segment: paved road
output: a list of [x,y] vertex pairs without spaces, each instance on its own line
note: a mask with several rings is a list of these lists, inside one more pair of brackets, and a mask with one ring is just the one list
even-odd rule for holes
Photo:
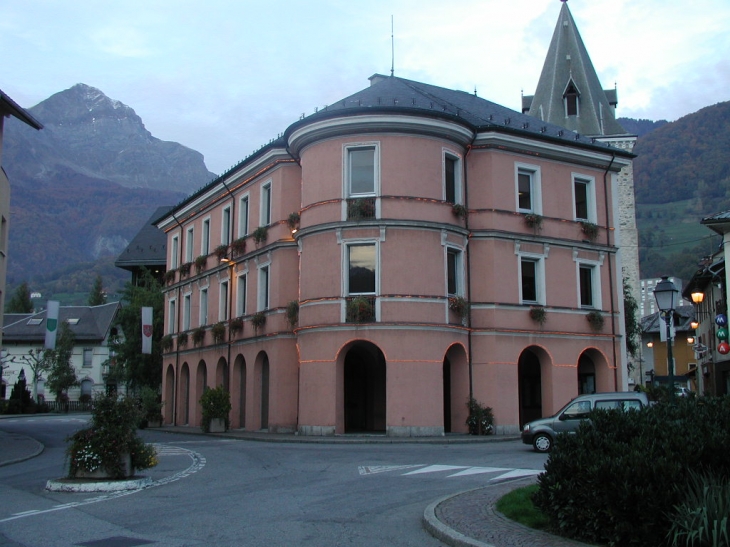
[[91,545],[127,547],[149,543],[164,546],[200,545],[293,546],[439,546],[443,544],[425,531],[421,523],[425,508],[435,500],[449,494],[497,483],[512,475],[541,471],[545,458],[518,442],[472,444],[323,444],[265,443],[145,431],[143,435],[160,448],[160,466],[146,473],[154,480],[153,486],[133,493],[100,495],[53,493],[44,490],[45,480],[64,475],[64,438],[84,425],[84,418],[43,417],[0,421],[1,430],[32,436],[45,444],[45,451],[34,459],[0,468],[0,546]]

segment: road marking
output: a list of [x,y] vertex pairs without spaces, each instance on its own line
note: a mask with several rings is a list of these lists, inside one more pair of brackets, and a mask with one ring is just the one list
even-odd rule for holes
[[447,474],[445,478],[463,477],[481,474],[490,474],[499,473],[498,475],[490,478],[489,482],[496,482],[531,476],[535,476],[540,474],[545,470],[522,469],[495,467],[489,467],[465,466],[434,464],[433,465],[419,464],[415,465],[379,466],[358,466],[359,475],[369,475],[389,472],[400,471],[416,468],[421,468],[401,473],[401,476],[410,476],[458,471],[456,472]]
[[416,465],[410,465],[388,466],[359,466],[359,474],[362,475],[376,474],[380,473],[393,471],[397,470],[410,469],[416,467],[420,467],[424,464],[418,464]]

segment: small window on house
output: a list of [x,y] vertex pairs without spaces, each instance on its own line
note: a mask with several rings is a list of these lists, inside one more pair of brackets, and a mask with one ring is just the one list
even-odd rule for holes
[[189,330],[191,326],[190,322],[191,312],[191,294],[185,294],[183,301],[183,308],[182,312],[183,314],[183,318],[182,329],[185,331]]
[[247,275],[243,274],[245,275],[240,275],[237,279],[237,316],[242,316],[246,314],[246,303],[247,279]]
[[463,292],[461,289],[461,279],[462,273],[461,258],[462,256],[460,251],[456,249],[447,249],[447,292],[448,296],[460,296]]
[[201,255],[206,255],[210,254],[210,218],[203,220],[202,227],[201,252]]
[[348,294],[375,294],[376,290],[376,244],[352,244],[347,247],[348,289]]
[[272,215],[271,211],[272,201],[272,182],[268,182],[262,186],[261,203],[261,225],[266,226],[270,224]]
[[41,324],[43,320],[43,318],[32,318],[28,320],[27,325],[32,326],[36,326]]
[[517,200],[518,210],[524,212],[535,212],[535,198],[536,200],[535,184],[536,172],[529,169],[519,168],[517,172]]
[[83,351],[83,367],[88,368],[92,367],[93,353],[93,349],[91,348],[84,348]]
[[194,255],[194,227],[189,227],[186,232],[185,253],[185,262],[188,263],[193,261]]
[[199,325],[204,326],[208,324],[208,288],[200,289],[200,310]]
[[581,221],[596,222],[595,203],[595,192],[593,179],[588,177],[573,176],[574,211],[575,219]]
[[522,257],[520,261],[521,291],[521,301],[524,303],[538,303],[538,281],[539,261],[536,259],[526,258]]
[[222,281],[220,285],[219,313],[219,320],[224,321],[229,319],[229,300],[229,285],[228,281]]
[[594,273],[595,267],[588,265],[579,265],[579,283],[580,303],[581,307],[594,307],[595,303],[594,292]]
[[168,306],[168,333],[173,335],[176,331],[176,300],[170,300]]
[[179,266],[179,254],[178,256],[179,248],[179,239],[178,235],[172,236],[171,245],[170,263],[171,269],[177,269]]
[[80,319],[81,318],[70,318],[66,320],[69,325],[76,325],[79,323]]
[[444,184],[445,200],[449,203],[461,203],[461,195],[460,172],[461,170],[459,157],[446,153],[444,155]]
[[270,267],[267,265],[259,268],[258,307],[258,311],[262,311],[268,309],[270,304],[269,298],[270,286]]
[[247,195],[240,199],[239,208],[239,218],[238,237],[242,237],[248,235],[249,231],[249,196]]
[[230,234],[231,210],[230,206],[223,208],[222,214],[221,235],[221,244],[226,245],[230,244]]
[[348,196],[367,195],[371,195],[375,193],[375,147],[365,147],[347,148],[347,155]]
[[565,90],[564,98],[566,111],[566,116],[574,116],[578,115],[578,103],[579,95],[578,91],[572,81]]

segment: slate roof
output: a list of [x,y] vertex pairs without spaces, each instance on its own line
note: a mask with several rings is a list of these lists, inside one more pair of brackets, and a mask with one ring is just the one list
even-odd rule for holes
[[155,226],[153,222],[173,209],[173,206],[161,206],[155,211],[142,228],[135,236],[123,252],[119,256],[115,262],[116,267],[132,271],[141,266],[150,267],[159,266],[164,270],[166,263],[166,234]]
[[[121,306],[119,301],[98,306],[61,306],[59,310],[59,323],[67,320],[78,319],[77,323],[70,325],[77,342],[102,342],[107,336],[111,328],[117,312]],[[6,313],[3,320],[3,343],[23,343],[44,342],[46,326],[46,310],[28,314]],[[31,322],[33,318],[41,321]]]
[[701,224],[705,225],[720,235],[724,235],[725,233],[730,232],[730,211],[724,211],[704,218],[701,220]]
[[[689,324],[695,319],[695,311],[694,306],[689,306],[679,306],[675,311],[675,331],[682,332],[693,330]],[[666,329],[666,324],[664,320],[660,315],[660,311],[641,318],[641,328],[643,332],[650,333],[659,333],[661,329]]]
[[[587,135],[596,136],[627,135],[627,131],[615,120],[612,105],[618,103],[616,90],[603,90],[585,46],[566,2],[563,3],[534,97],[523,97],[523,110],[529,107],[529,115],[552,122]],[[565,116],[564,94],[571,80],[579,92],[579,116]]]
[[38,121],[29,113],[12,100],[12,99],[0,89],[0,115],[7,116],[12,115],[35,129],[39,130],[43,128],[43,125]]

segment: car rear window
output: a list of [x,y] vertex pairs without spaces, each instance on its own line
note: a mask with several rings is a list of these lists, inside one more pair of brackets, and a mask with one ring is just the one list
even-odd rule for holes
[[643,407],[639,400],[605,400],[603,401],[596,401],[595,408],[598,409],[620,409],[625,411],[628,410],[639,410]]

